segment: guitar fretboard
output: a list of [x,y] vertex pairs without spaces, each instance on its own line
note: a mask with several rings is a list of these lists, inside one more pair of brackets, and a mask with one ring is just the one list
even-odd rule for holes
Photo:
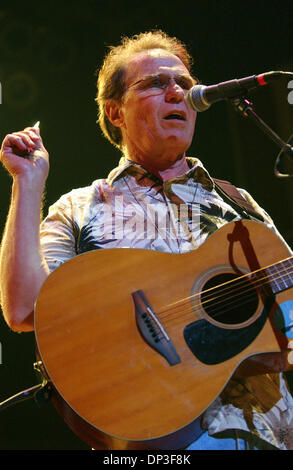
[[264,270],[267,277],[269,281],[272,292],[276,294],[285,290],[293,286],[293,258],[289,258],[279,262],[273,265],[268,267]]

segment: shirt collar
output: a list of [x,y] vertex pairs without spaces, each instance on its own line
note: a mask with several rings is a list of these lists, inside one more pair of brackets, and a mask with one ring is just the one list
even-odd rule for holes
[[[185,181],[193,176],[194,181],[201,183],[203,187],[211,191],[214,187],[214,183],[208,172],[204,167],[202,163],[199,159],[191,157],[186,157],[188,163],[189,169],[185,174],[168,181],[173,183]],[[137,174],[146,175],[151,173],[143,167],[143,166],[132,161],[123,156],[120,160],[118,166],[111,171],[108,176],[107,181],[110,186],[121,177],[126,173],[130,173],[130,168],[132,174],[134,169]],[[157,177],[153,175],[153,179]]]

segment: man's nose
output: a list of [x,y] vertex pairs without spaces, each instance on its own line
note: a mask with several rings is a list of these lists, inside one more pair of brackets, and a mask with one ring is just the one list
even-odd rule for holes
[[171,79],[166,89],[165,96],[165,100],[169,102],[181,102],[184,98],[185,94],[183,88],[173,79]]

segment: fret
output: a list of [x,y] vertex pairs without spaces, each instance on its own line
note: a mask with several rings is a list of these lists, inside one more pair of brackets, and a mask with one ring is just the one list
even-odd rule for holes
[[293,280],[293,270],[292,268],[293,264],[292,259],[281,262],[281,263],[284,268],[284,271],[286,275],[286,280],[287,288],[289,288],[292,286]]
[[287,259],[279,262],[274,265],[268,267],[264,270],[266,273],[273,294],[276,294],[285,290],[293,286],[293,261],[292,257]]

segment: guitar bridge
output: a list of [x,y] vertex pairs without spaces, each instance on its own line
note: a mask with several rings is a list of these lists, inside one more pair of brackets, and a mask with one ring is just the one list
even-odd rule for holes
[[164,357],[170,365],[175,365],[181,362],[181,360],[173,344],[159,319],[153,311],[145,295],[141,289],[132,293],[132,297],[135,305],[135,312],[137,325],[140,332],[145,341],[156,351]]

